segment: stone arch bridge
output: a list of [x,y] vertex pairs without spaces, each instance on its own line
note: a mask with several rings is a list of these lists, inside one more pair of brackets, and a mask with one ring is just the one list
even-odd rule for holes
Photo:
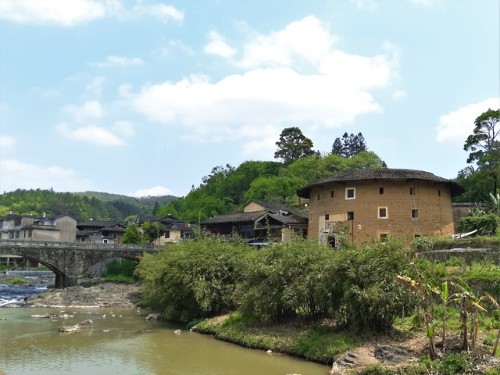
[[0,255],[18,255],[39,262],[55,273],[55,288],[62,288],[77,285],[79,276],[92,266],[102,262],[118,258],[138,260],[146,253],[157,253],[164,247],[157,247],[149,245],[135,245],[113,244],[90,243],[80,242],[48,242],[30,241],[0,240]]

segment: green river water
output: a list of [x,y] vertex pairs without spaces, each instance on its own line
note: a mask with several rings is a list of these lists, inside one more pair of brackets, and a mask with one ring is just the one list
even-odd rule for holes
[[[15,375],[194,375],[283,375],[290,374],[313,375],[326,375],[329,371],[329,367],[278,354],[269,355],[264,351],[245,349],[239,346],[219,341],[209,336],[182,330],[181,335],[173,332],[179,327],[156,321],[147,321],[142,317],[138,317],[134,309],[95,309],[69,310],[65,312],[75,316],[66,319],[60,318],[35,318],[31,315],[59,314],[62,309],[0,308],[0,374]],[[59,327],[73,325],[87,319],[92,319],[94,328],[83,328],[74,333],[59,333]]]

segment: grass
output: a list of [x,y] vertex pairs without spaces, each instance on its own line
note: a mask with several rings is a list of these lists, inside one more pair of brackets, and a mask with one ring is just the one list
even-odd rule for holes
[[15,285],[27,283],[27,280],[26,280],[22,278],[17,277],[13,278],[7,279],[3,282],[6,284],[10,284]]
[[359,341],[353,336],[346,333],[342,333],[333,327],[323,326],[319,324],[301,325],[295,323],[274,325],[262,324],[249,320],[244,319],[238,312],[230,315],[225,321],[207,320],[200,322],[197,326],[198,332],[215,335],[219,339],[241,345],[245,347],[264,350],[270,350],[300,357],[312,361],[325,364],[330,364],[342,353],[359,345]]

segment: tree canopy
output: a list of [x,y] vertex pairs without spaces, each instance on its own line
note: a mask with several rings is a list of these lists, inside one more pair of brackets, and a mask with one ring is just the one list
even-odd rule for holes
[[364,137],[360,131],[357,135],[351,133],[349,136],[346,131],[341,138],[336,138],[332,146],[332,154],[347,158],[368,150]]
[[468,164],[476,163],[479,172],[484,173],[492,178],[493,185],[489,191],[496,195],[498,189],[498,178],[500,171],[500,140],[498,139],[499,131],[500,109],[495,110],[489,109],[477,117],[474,123],[474,129],[472,134],[467,137],[464,146],[464,150],[470,152],[467,161]]
[[274,155],[275,159],[282,159],[284,164],[288,164],[302,157],[312,155],[315,153],[313,149],[313,142],[308,138],[304,136],[301,130],[297,127],[290,127],[284,129],[281,134],[279,140],[276,144],[278,148]]

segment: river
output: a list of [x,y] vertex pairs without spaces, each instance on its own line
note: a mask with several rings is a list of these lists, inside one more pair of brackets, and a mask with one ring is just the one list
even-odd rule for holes
[[[0,375],[3,371],[8,375],[175,375],[282,375],[291,374],[314,375],[328,375],[329,367],[278,354],[268,354],[264,351],[245,349],[239,346],[219,341],[210,336],[187,331],[175,332],[179,327],[163,322],[147,320],[137,315],[135,309],[82,309],[66,311],[70,316],[66,318],[61,318],[60,309],[10,308],[0,308]],[[76,324],[90,318],[93,323],[93,328],[81,328],[79,332],[69,333],[60,333],[58,328]],[[50,314],[57,316],[50,318],[40,318],[31,316]]]

